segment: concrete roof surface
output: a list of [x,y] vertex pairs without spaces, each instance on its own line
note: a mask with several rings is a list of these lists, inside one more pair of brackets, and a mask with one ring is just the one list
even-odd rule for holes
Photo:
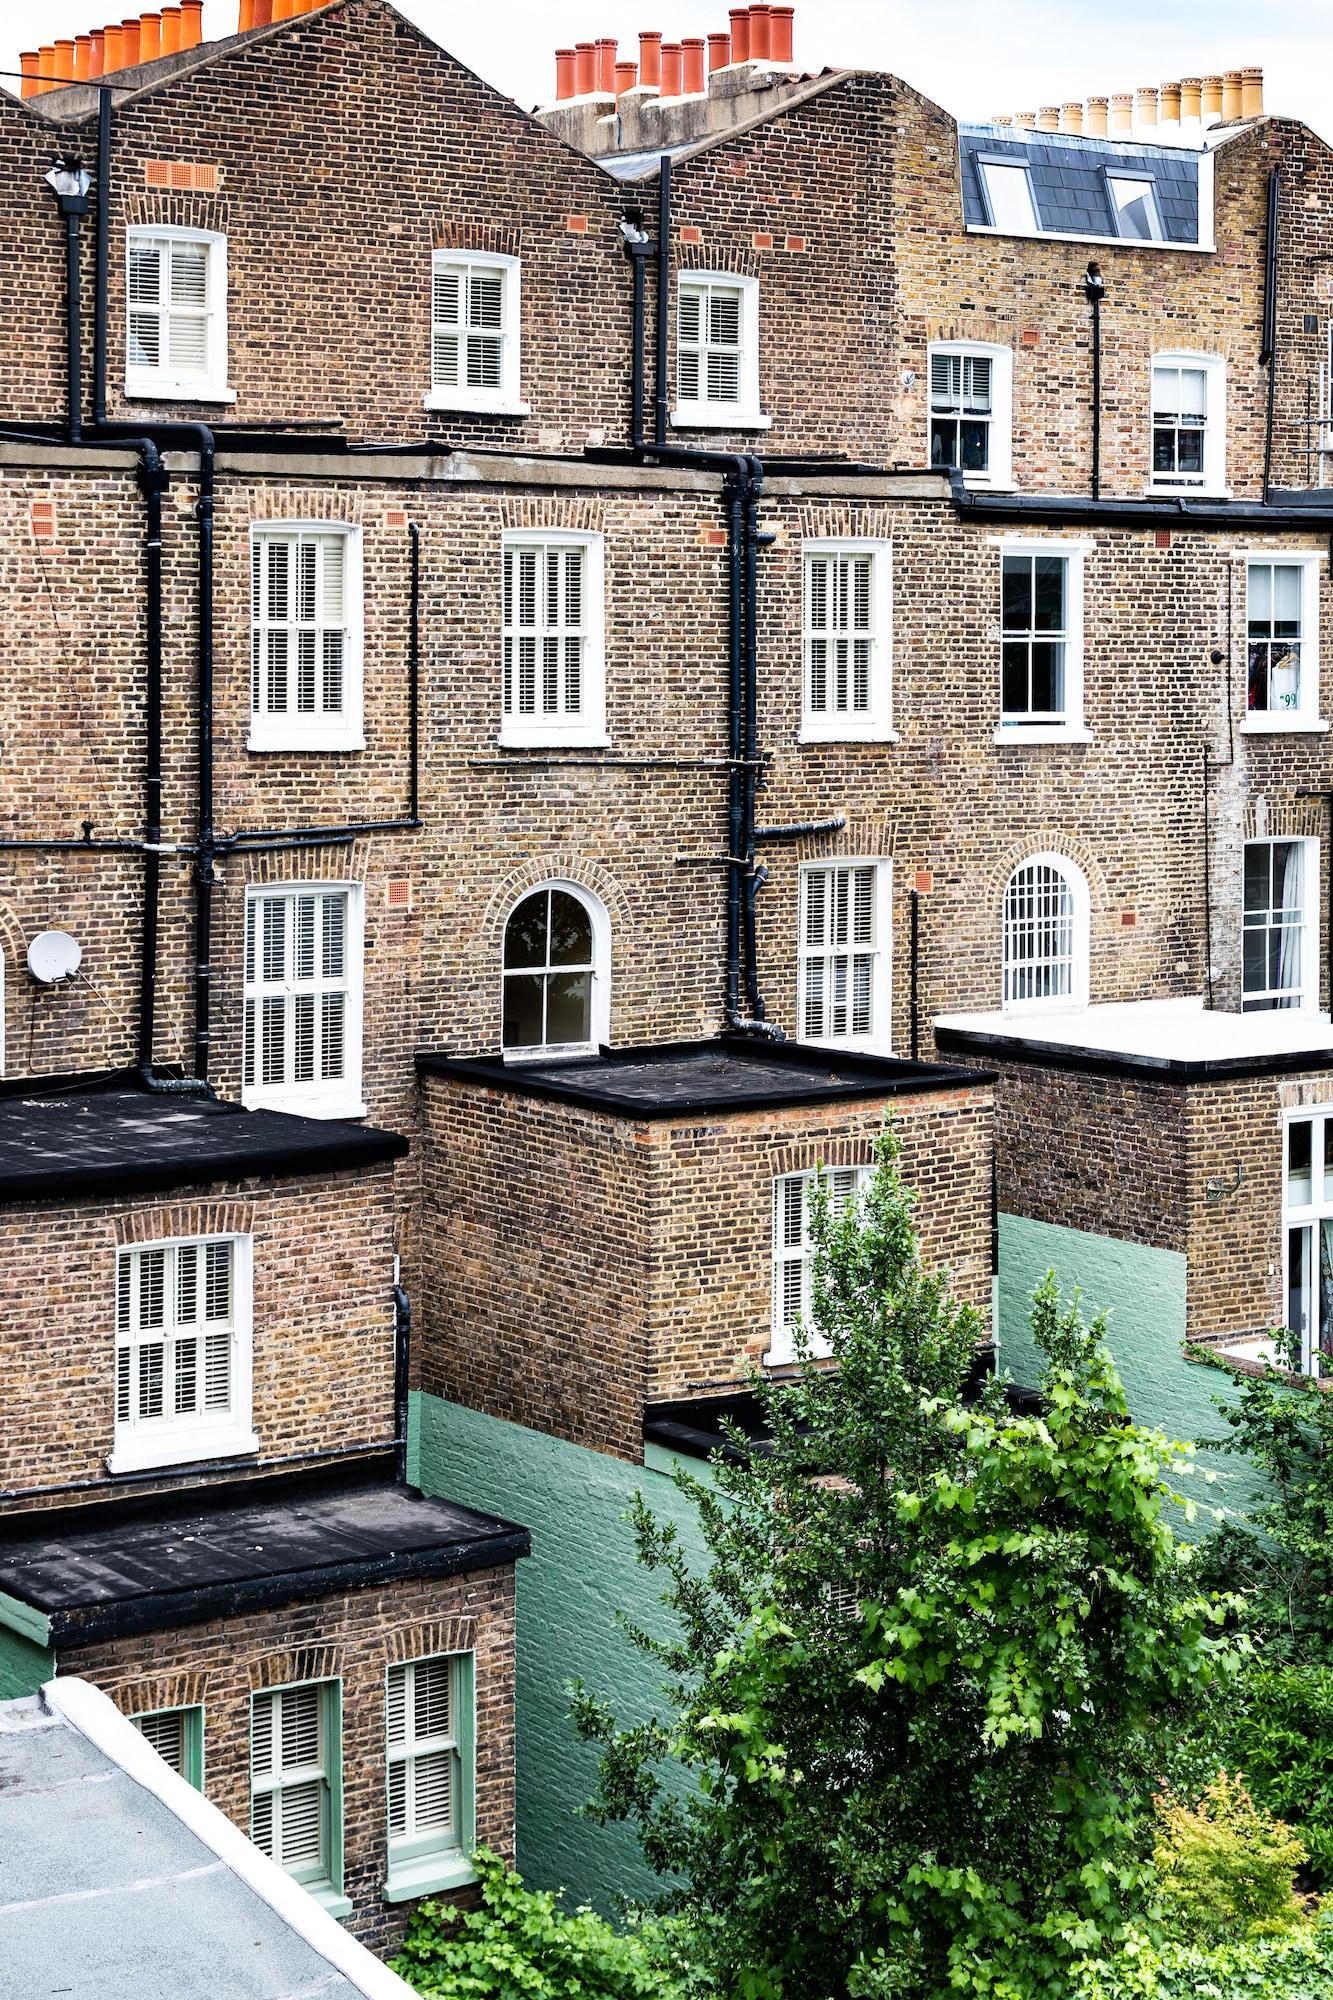
[[53,1682],[37,1697],[0,1704],[0,2000],[319,2000],[387,1999],[410,1991],[160,1759],[140,1733],[91,1685],[74,1679]]

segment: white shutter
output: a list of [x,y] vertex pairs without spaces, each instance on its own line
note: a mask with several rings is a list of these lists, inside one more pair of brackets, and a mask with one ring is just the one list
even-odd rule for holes
[[134,1717],[134,1724],[161,1758],[179,1775],[185,1776],[186,1716],[184,1710],[172,1710]]
[[160,244],[132,241],[128,252],[127,287],[129,310],[129,336],[128,363],[131,368],[158,369],[162,364],[162,304],[163,252]]
[[872,1040],[883,1025],[876,1020],[877,982],[880,954],[886,948],[878,933],[879,863],[807,868],[802,871],[803,913],[801,931],[800,995],[801,1005],[800,1033],[808,1040]]
[[433,274],[432,306],[433,328],[432,363],[432,382],[435,387],[458,387],[460,382],[460,366],[462,307],[462,272],[456,267],[437,264]]
[[406,1851],[413,1852],[456,1844],[460,1836],[457,1824],[459,1775],[457,1742],[453,1732],[453,1695],[456,1661],[448,1657],[438,1657],[390,1667],[386,1695],[389,1827],[391,1841],[411,1844]]

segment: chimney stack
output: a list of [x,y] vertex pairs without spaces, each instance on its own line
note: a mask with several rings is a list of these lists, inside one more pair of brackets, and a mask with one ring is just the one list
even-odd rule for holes
[[1086,130],[1090,136],[1105,137],[1108,133],[1108,109],[1109,99],[1105,96],[1091,96],[1087,101]]
[[733,8],[729,12],[732,61],[738,64],[749,61],[751,48],[750,33],[750,17],[748,8],[737,9]]
[[663,42],[661,53],[661,97],[666,98],[676,98],[682,94],[682,52],[680,42]]
[[639,78],[641,87],[661,90],[661,59],[662,35],[660,31],[641,31],[639,37]]
[[1232,122],[1240,119],[1242,115],[1242,74],[1238,69],[1223,74],[1222,113],[1224,122]]
[[1263,116],[1263,71],[1261,67],[1251,67],[1242,70],[1241,75],[1242,103],[1242,115],[1245,119]]

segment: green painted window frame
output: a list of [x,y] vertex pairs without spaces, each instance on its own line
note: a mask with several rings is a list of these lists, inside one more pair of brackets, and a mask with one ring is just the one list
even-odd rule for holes
[[[478,1879],[471,1861],[476,1848],[476,1693],[475,1652],[468,1651],[450,1655],[428,1654],[409,1660],[388,1662],[384,1678],[384,1797],[386,1857],[385,1901],[399,1903],[425,1894],[460,1888]],[[433,1658],[447,1658],[451,1664],[452,1683],[451,1692],[459,1769],[458,1844],[424,1846],[420,1835],[401,1844],[414,1850],[395,1854],[389,1831],[389,1744],[388,1737],[389,1673],[393,1668],[420,1664]]]
[[182,1768],[180,1774],[196,1791],[204,1792],[204,1748],[205,1710],[202,1704],[194,1705],[184,1704],[179,1706],[159,1708],[135,1713],[129,1718],[137,1727],[145,1720],[162,1715],[179,1715],[183,1718]]
[[299,1883],[329,1914],[340,1920],[351,1913],[353,1905],[344,1893],[344,1839],[342,1717],[343,1677],[336,1676],[320,1681],[277,1683],[251,1693],[247,1781],[252,1816],[255,1793],[253,1777],[253,1747],[255,1706],[258,1701],[291,1690],[315,1687],[320,1693],[325,1769],[324,1776],[328,1797],[328,1872],[324,1878]]

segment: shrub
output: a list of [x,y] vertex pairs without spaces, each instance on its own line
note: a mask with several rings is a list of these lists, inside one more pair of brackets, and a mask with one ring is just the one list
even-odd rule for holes
[[390,1966],[419,1992],[452,2000],[684,2000],[687,1990],[668,1926],[650,1925],[623,1935],[585,1906],[568,1914],[551,1893],[532,1891],[493,1854],[482,1851],[474,1860],[482,1887],[482,1907],[464,1912],[426,1899],[414,1910],[402,1949]]
[[1157,1946],[1144,1932],[1136,1931],[1125,1940],[1114,1959],[1087,1959],[1075,1970],[1067,2000],[1326,2000],[1333,1989],[1333,1921],[1322,1919],[1311,1926],[1283,1937],[1254,1940],[1211,1948],[1175,1943]]
[[1194,1809],[1164,1795],[1157,1808],[1159,1831],[1154,1856],[1164,1921],[1172,1934],[1186,1943],[1219,1945],[1237,1939],[1279,1935],[1307,1924],[1311,1910],[1294,1894],[1293,1877],[1307,1854],[1299,1836],[1256,1803],[1242,1781],[1221,1771],[1208,1786]]
[[1227,1734],[1228,1755],[1261,1805],[1298,1827],[1308,1851],[1308,1875],[1317,1888],[1333,1887],[1333,1669],[1322,1667],[1280,1666],[1256,1669],[1246,1676]]

